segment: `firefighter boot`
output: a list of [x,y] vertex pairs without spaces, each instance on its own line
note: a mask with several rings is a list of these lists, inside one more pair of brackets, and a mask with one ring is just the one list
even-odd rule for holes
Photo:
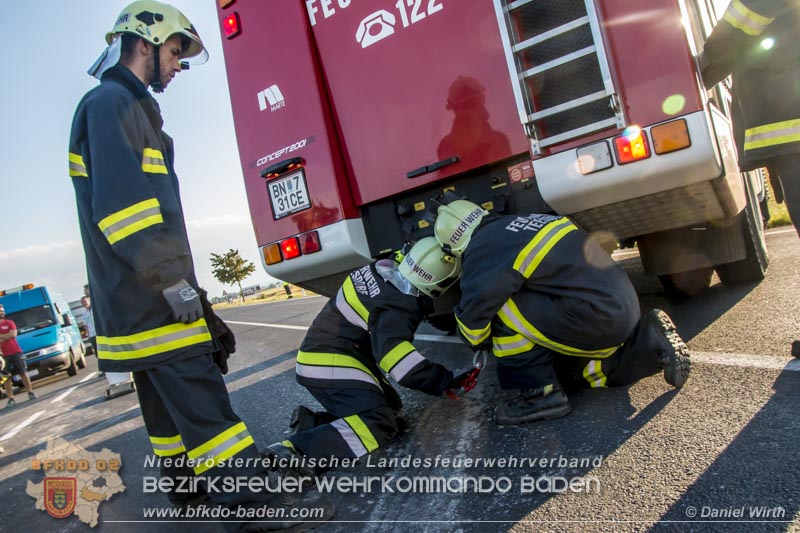
[[323,411],[314,411],[302,405],[296,408],[292,413],[289,424],[290,434],[293,435],[312,429],[320,425],[332,422],[337,418],[332,415]]
[[646,316],[644,325],[647,332],[648,347],[656,358],[658,367],[664,371],[664,378],[666,382],[676,388],[681,388],[685,383],[690,372],[690,356],[688,348],[678,333],[674,324],[670,318],[664,311],[657,309],[652,309]]
[[283,476],[296,478],[305,476],[308,477],[315,477],[317,473],[314,468],[305,464],[305,456],[299,452],[289,440],[285,440],[271,445],[261,454],[269,459],[272,465],[271,469],[277,471]]
[[495,407],[495,422],[500,425],[508,425],[517,424],[539,420],[559,418],[565,416],[572,411],[567,397],[562,390],[559,384],[530,389],[522,389],[517,397],[506,403]]
[[184,480],[188,479],[192,479],[193,483],[185,484],[195,490],[178,492],[176,491],[171,491],[167,493],[168,501],[175,507],[186,507],[202,503],[209,499],[205,486],[202,482],[193,481],[196,479],[193,468],[186,466],[174,466],[166,467],[162,466],[160,471],[161,479],[167,478],[171,479],[174,487],[179,487],[184,486]]

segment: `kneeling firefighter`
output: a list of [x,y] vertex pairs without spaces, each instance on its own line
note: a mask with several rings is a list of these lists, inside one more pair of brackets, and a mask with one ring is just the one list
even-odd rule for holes
[[[443,396],[446,391],[459,389],[470,372],[454,373],[420,354],[411,342],[418,326],[433,310],[432,298],[438,297],[459,280],[460,260],[443,252],[434,237],[427,237],[416,243],[399,263],[394,259],[382,259],[351,272],[334,298],[329,301],[313,322],[297,354],[296,377],[322,405],[326,411],[316,413],[303,406],[295,408],[290,425],[294,434],[288,439],[268,447],[267,453],[278,458],[306,457],[313,458],[357,458],[372,452],[385,445],[398,432],[398,415],[402,407],[401,399],[386,378],[386,373],[402,386],[421,391],[433,396]],[[321,470],[299,469],[302,475],[315,475]]]
[[654,309],[641,318],[637,295],[627,275],[597,243],[565,217],[538,214],[522,215],[491,215],[473,202],[456,200],[439,207],[434,229],[437,240],[445,251],[461,258],[463,273],[460,281],[462,296],[455,310],[459,332],[468,345],[476,349],[491,347],[496,358],[499,382],[503,389],[521,389],[518,396],[494,410],[497,424],[514,424],[568,415],[571,409],[563,388],[605,387],[626,385],[663,370],[666,381],[676,388],[682,387],[688,377],[690,366],[688,350],[669,317],[662,311]]

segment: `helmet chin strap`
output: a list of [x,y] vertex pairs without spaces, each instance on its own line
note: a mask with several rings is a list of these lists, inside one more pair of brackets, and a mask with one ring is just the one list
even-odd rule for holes
[[154,51],[153,55],[154,63],[154,70],[153,79],[150,84],[150,85],[154,93],[161,93],[164,91],[164,87],[161,81],[160,76],[160,59],[159,55],[160,46],[154,46],[153,47]]

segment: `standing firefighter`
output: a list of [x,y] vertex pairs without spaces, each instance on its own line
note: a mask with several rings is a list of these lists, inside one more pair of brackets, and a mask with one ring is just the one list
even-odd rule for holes
[[[748,171],[767,166],[777,199],[783,198],[794,226],[800,233],[800,47],[798,43],[798,32],[800,28],[800,3],[796,0],[734,0],[729,5],[723,16],[707,39],[699,59],[703,80],[707,87],[712,87],[732,73],[732,117],[741,170]],[[792,354],[800,358],[800,340],[793,342]]]
[[428,237],[415,244],[399,265],[392,259],[379,260],[354,271],[347,277],[335,297],[330,300],[315,319],[297,354],[296,377],[325,408],[327,412],[315,413],[302,405],[293,412],[291,427],[294,433],[289,439],[268,447],[272,454],[284,459],[303,455],[314,459],[329,457],[356,458],[373,452],[388,442],[397,432],[397,417],[402,405],[399,396],[383,375],[387,374],[401,385],[435,396],[442,396],[447,389],[459,389],[468,372],[459,373],[457,377],[448,369],[423,357],[411,343],[418,325],[434,310],[431,298],[439,296],[458,281],[460,267],[457,259],[443,253],[434,238]]
[[[184,65],[182,60],[206,61],[207,55],[202,42],[191,22],[176,8],[150,0],[140,0],[124,8],[106,39],[108,47],[89,72],[102,82],[84,96],[76,109],[69,146],[69,172],[75,187],[80,225],[95,310],[99,369],[109,372],[133,372],[143,416],[154,454],[162,458],[191,458],[192,468],[164,468],[161,474],[175,477],[188,475],[264,477],[259,454],[249,430],[232,409],[220,368],[225,366],[224,351],[215,350],[211,335],[223,324],[207,306],[204,312],[193,267],[173,163],[173,142],[163,130],[159,106],[147,89],[162,92]],[[238,507],[305,507],[307,503],[243,489],[237,492],[208,490],[210,500],[236,512]],[[263,530],[298,526],[296,522],[278,522],[258,525],[230,522],[230,529]],[[236,468],[231,459],[247,459],[245,468]],[[176,494],[170,493],[172,503],[186,503]],[[329,506],[321,520],[329,519],[332,511]]]
[[626,274],[597,243],[565,217],[535,214],[524,216],[491,216],[479,206],[466,200],[458,200],[439,207],[435,227],[436,238],[446,251],[461,257],[463,272],[461,280],[462,298],[455,310],[459,331],[468,344],[475,348],[491,347],[496,358],[499,382],[503,389],[521,389],[518,397],[496,408],[495,417],[498,424],[514,424],[567,415],[571,409],[563,388],[619,386],[629,384],[663,370],[666,381],[677,388],[682,387],[689,373],[688,351],[668,316],[663,311],[653,310],[641,319],[637,295]]

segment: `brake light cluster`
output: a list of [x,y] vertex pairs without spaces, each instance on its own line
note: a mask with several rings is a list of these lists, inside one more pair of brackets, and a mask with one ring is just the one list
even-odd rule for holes
[[[638,126],[630,126],[624,130],[622,134],[612,139],[614,158],[610,152],[607,141],[603,141],[582,147],[577,150],[579,171],[585,175],[612,167],[615,159],[618,165],[623,165],[646,159],[651,156],[651,147],[647,132]],[[652,140],[652,151],[657,155],[661,155],[687,148],[692,145],[685,119],[678,119],[650,128],[649,136]]]
[[[235,11],[225,16],[222,22],[223,31],[227,39],[235,37],[241,33],[241,27],[239,14]],[[219,0],[219,8],[224,9],[233,4],[236,0]]]
[[266,264],[270,265],[278,263],[284,260],[290,260],[305,255],[317,252],[321,250],[321,242],[317,231],[310,232],[288,238],[268,245],[263,248],[263,254]]

